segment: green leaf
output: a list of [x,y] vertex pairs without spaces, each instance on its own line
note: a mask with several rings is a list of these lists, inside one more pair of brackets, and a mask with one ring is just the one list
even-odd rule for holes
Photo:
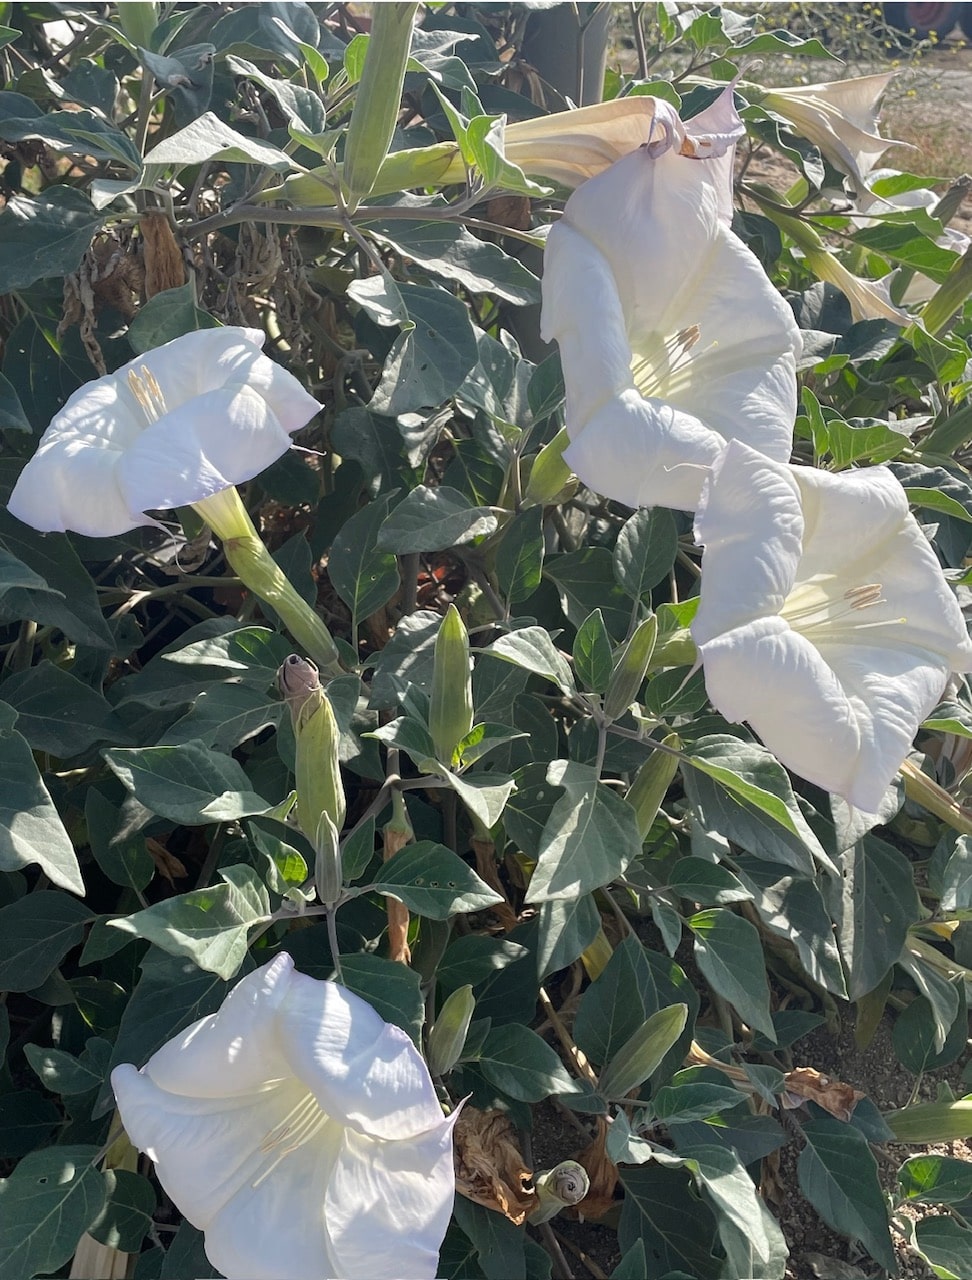
[[525,1102],[538,1102],[548,1097],[584,1093],[586,1089],[570,1078],[554,1050],[534,1032],[522,1024],[515,1023],[504,1026],[493,1027],[487,1036],[480,1053],[479,1064],[489,1082],[511,1098]]
[[368,953],[342,956],[342,980],[344,985],[370,1003],[384,1020],[402,1028],[416,1044],[420,1043],[424,1014],[424,1002],[420,976],[416,971],[382,957]]
[[915,1243],[919,1252],[930,1264],[939,1280],[962,1280],[972,1273],[972,1231],[960,1221],[944,1215],[930,1215],[919,1220],[915,1226]]
[[534,507],[519,512],[505,527],[496,555],[495,565],[498,584],[510,605],[526,599],[540,586],[544,554],[542,530],[542,508]]
[[828,869],[834,870],[833,865],[809,827],[797,803],[786,771],[769,751],[755,743],[747,742],[728,734],[713,734],[697,739],[687,754],[687,763],[714,779],[738,798],[772,818],[787,831],[801,839]]
[[0,1185],[0,1270],[5,1280],[30,1280],[39,1272],[48,1273],[57,1269],[72,1256],[81,1237],[102,1212],[106,1199],[106,1183],[93,1163],[99,1151],[96,1146],[59,1146],[29,1153]]
[[842,874],[840,880],[824,882],[824,897],[835,925],[837,941],[847,974],[849,999],[856,1000],[875,988],[899,957],[910,925],[921,918],[921,908],[914,882],[913,869],[908,859],[890,844],[868,834],[837,858]]
[[188,712],[167,729],[158,740],[158,746],[178,746],[195,741],[218,753],[228,753],[269,726],[279,726],[285,705],[277,699],[272,700],[258,685],[226,683],[213,685],[199,694]]
[[[256,66],[245,59],[229,55],[226,63],[235,74],[246,76],[271,94],[292,127],[303,134],[319,137],[323,133],[326,123],[324,106],[319,94],[301,85],[266,75]],[[309,46],[302,46],[302,53],[306,48],[312,56],[317,51]]]
[[[397,289],[406,308],[409,325],[395,340],[386,359],[381,380],[368,406],[372,412],[391,417],[441,404],[454,394],[478,360],[478,348],[467,305],[442,289],[404,284]],[[360,300],[360,292],[348,291]]]
[[497,525],[497,518],[489,508],[473,507],[461,493],[447,486],[433,488],[419,484],[386,518],[376,541],[378,550],[402,554],[440,550],[467,543],[478,537],[492,533]]
[[358,625],[391,599],[400,586],[400,576],[396,557],[392,552],[379,550],[377,545],[379,532],[387,517],[392,495],[387,495],[370,502],[347,521],[333,541],[328,558],[328,576],[338,594],[351,610],[354,636]]
[[69,155],[90,156],[99,160],[113,161],[125,167],[134,175],[140,174],[142,161],[138,150],[125,134],[89,110],[55,110],[45,114],[24,119],[7,117],[0,119],[0,137],[10,142],[16,142],[28,139],[39,139],[53,149]]
[[752,892],[754,905],[765,928],[793,944],[807,973],[822,987],[843,999],[847,998],[846,980],[830,917],[816,882],[786,873],[778,865],[740,856],[736,861],[736,871],[743,884]]
[[287,153],[257,138],[249,137],[233,129],[208,110],[187,125],[155,145],[147,156],[149,166],[157,166],[176,174],[184,168],[217,160],[240,163],[251,163],[279,171],[290,170],[291,161]]
[[394,248],[401,255],[419,262],[433,273],[457,282],[470,292],[500,297],[516,305],[529,305],[539,301],[539,282],[531,271],[496,245],[479,239],[464,227],[444,221],[410,222],[396,220],[391,223],[368,223],[366,230]]
[[887,1209],[877,1174],[877,1164],[865,1137],[854,1128],[830,1116],[817,1116],[805,1122],[802,1131],[807,1143],[798,1159],[798,1177],[801,1190],[827,1223],[836,1230],[860,1241],[875,1260],[890,1272],[897,1272],[897,1263],[889,1232]]
[[[31,425],[25,413],[21,402],[16,390],[10,381],[0,373],[0,429],[6,430],[31,431]],[[0,589],[6,577],[0,572]]]
[[439,775],[444,783],[456,792],[467,809],[488,829],[493,827],[500,819],[515,785],[513,780],[491,772],[459,775],[442,771]]
[[378,879],[373,884],[361,887],[359,891],[388,893],[400,899],[413,911],[431,919],[444,920],[455,914],[481,910],[500,901],[499,895],[491,889],[455,854],[443,846],[429,840],[407,845],[381,866]]
[[145,889],[155,875],[155,864],[146,846],[144,835],[138,833],[116,841],[115,837],[120,825],[120,812],[94,787],[88,791],[85,803],[85,818],[89,845],[96,862],[106,876],[115,883],[139,892]]
[[683,1272],[698,1280],[716,1280],[724,1274],[722,1259],[715,1256],[716,1223],[710,1210],[692,1194],[692,1182],[685,1169],[666,1167],[652,1161],[639,1166],[621,1165],[618,1170],[625,1194],[618,1234],[619,1245],[627,1252],[639,1239],[652,1260],[653,1274],[663,1277],[670,1272]]
[[576,692],[573,677],[567,661],[555,646],[548,632],[539,626],[527,626],[501,636],[481,652],[503,660],[548,679],[569,695]]
[[[476,1250],[483,1275],[489,1280],[526,1280],[526,1262],[524,1248],[527,1238],[522,1228],[518,1228],[502,1214],[490,1210],[461,1196],[457,1196],[454,1210],[457,1223]],[[468,1274],[464,1269],[460,1274],[464,1277]]]
[[629,518],[619,532],[612,559],[615,578],[626,594],[634,600],[639,600],[666,577],[674,563],[678,545],[678,534],[672,513],[664,507],[641,508]]
[[147,301],[139,310],[127,329],[127,338],[137,354],[142,354],[175,338],[191,332],[218,327],[218,322],[208,313],[196,306],[195,285],[189,283],[183,286],[161,291]]
[[89,1230],[94,1239],[107,1246],[124,1252],[137,1253],[145,1237],[153,1225],[153,1215],[157,1206],[156,1192],[148,1179],[125,1169],[106,1169],[104,1175],[108,1198],[104,1209]]
[[268,811],[272,806],[251,790],[249,781],[240,764],[231,757],[210,750],[201,742],[191,741],[182,745],[132,749],[109,749],[103,753],[106,763],[137,800],[152,812],[181,824],[194,825],[231,820]]
[[695,940],[695,959],[703,975],[716,992],[732,1004],[745,1022],[772,1040],[775,1035],[769,1004],[769,991],[762,948],[758,932],[751,923],[723,908],[716,908],[697,913],[687,921]]
[[611,789],[601,782],[592,768],[569,761],[552,761],[547,772],[547,782],[564,788],[565,793],[555,804],[545,825],[541,839],[537,865],[531,879],[526,901],[538,902],[553,898],[576,897],[606,885],[623,871],[631,860],[640,854],[641,844],[634,810]]
[[49,1091],[66,1096],[83,1094],[101,1086],[106,1077],[106,1072],[111,1050],[110,1042],[96,1035],[89,1040],[80,1058],[62,1050],[30,1044],[24,1046],[25,1057],[40,1080]]
[[14,871],[36,862],[54,884],[83,896],[85,886],[74,848],[38,770],[28,743],[14,728],[17,712],[0,701],[0,871]]
[[892,1043],[896,1057],[907,1070],[917,1075],[949,1065],[965,1051],[967,1039],[967,1013],[963,999],[957,1025],[950,1023],[943,1039],[940,1034],[942,1029],[931,1002],[919,995],[913,999],[897,1017],[892,1028]]
[[536,954],[539,981],[544,982],[549,975],[567,967],[593,942],[601,926],[601,920],[593,895],[588,894],[572,899],[551,899],[541,904],[537,913],[539,932]]
[[104,650],[114,650],[115,638],[103,617],[93,582],[67,536],[55,533],[41,534],[16,519],[6,510],[0,509],[0,545],[46,582],[45,591],[22,588],[9,589],[0,596],[0,620],[17,621],[25,618],[63,630],[70,640]]
[[898,1170],[898,1184],[901,1197],[910,1202],[941,1204],[957,1204],[972,1195],[972,1165],[966,1160],[929,1153],[910,1157]]
[[715,1212],[721,1239],[736,1275],[777,1277],[782,1275],[788,1255],[785,1240],[775,1218],[760,1196],[738,1155],[722,1147],[699,1146],[692,1149],[686,1164],[694,1174],[703,1197]]
[[573,649],[574,670],[583,687],[593,692],[602,693],[607,689],[614,666],[611,641],[606,629],[601,611],[597,609],[589,615],[576,633]]
[[124,727],[102,695],[63,669],[45,660],[25,671],[12,673],[3,683],[3,698],[17,713],[17,728],[35,751],[43,751],[59,759],[66,759],[101,741],[123,742],[128,736]]
[[267,890],[252,867],[244,865],[222,868],[219,873],[224,883],[170,898],[129,916],[115,918],[109,922],[112,927],[153,942],[171,954],[190,958],[201,968],[227,980],[236,975],[247,952],[247,937],[250,926],[270,918],[270,905]]
[[909,487],[905,491],[911,505],[945,514],[964,522],[972,522],[972,515],[964,506],[951,496],[939,490],[915,487]]
[[55,184],[36,197],[17,195],[10,197],[0,215],[0,293],[8,293],[26,288],[42,278],[65,276],[77,268],[94,235],[105,221],[82,192],[70,187]]
[[668,877],[668,887],[680,896],[703,905],[724,906],[736,901],[751,900],[753,895],[736,876],[722,866],[697,857],[689,857],[678,860]]
[[579,627],[594,609],[600,608],[609,634],[617,641],[626,635],[631,615],[630,601],[624,592],[613,580],[611,553],[605,547],[586,547],[574,552],[547,557],[543,570],[544,576],[551,580],[558,589],[565,615],[574,627]]
[[740,1092],[731,1086],[704,1082],[691,1082],[662,1086],[652,1098],[652,1108],[659,1119],[670,1125],[698,1121],[703,1121],[739,1106],[742,1100]]
[[54,1131],[63,1121],[61,1110],[52,1102],[34,1090],[16,1090],[0,1094],[0,1159],[16,1159],[48,1143]]

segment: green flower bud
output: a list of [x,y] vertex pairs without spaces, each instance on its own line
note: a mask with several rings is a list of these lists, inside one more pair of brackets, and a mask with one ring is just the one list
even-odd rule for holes
[[606,1098],[621,1099],[644,1081],[655,1071],[681,1034],[687,1021],[688,1007],[682,1002],[657,1011],[633,1034],[617,1052],[603,1070],[598,1085],[599,1092]]
[[642,622],[624,646],[615,663],[604,701],[604,713],[609,721],[617,720],[636,697],[640,689],[654,649],[658,626],[656,616],[652,615]]
[[587,1195],[591,1186],[588,1172],[576,1161],[568,1160],[562,1162],[551,1170],[543,1171],[534,1178],[539,1204],[528,1216],[530,1225],[538,1225],[551,1219],[564,1208],[579,1204]]
[[428,1065],[433,1077],[441,1077],[448,1073],[458,1061],[464,1046],[476,1004],[471,985],[467,984],[453,991],[445,1001],[428,1037]]
[[344,155],[344,179],[352,199],[356,201],[370,195],[389,149],[400,109],[403,84],[410,48],[413,19],[417,8],[417,3],[380,4],[374,8],[370,38],[349,126]]
[[563,458],[563,453],[570,442],[566,429],[561,429],[555,437],[539,451],[532,464],[524,496],[525,505],[548,505],[558,500],[572,479],[573,473]]
[[430,702],[429,727],[438,760],[448,766],[452,765],[457,745],[471,730],[473,723],[473,711],[469,640],[463,621],[454,605],[450,605],[441,625],[435,642],[432,686]]
[[[655,750],[639,769],[624,799],[634,808],[638,825],[640,840],[645,840],[657,815],[668,789],[679,767],[678,758],[665,752]],[[665,746],[677,748],[680,741],[677,734],[671,733],[662,741]]]
[[337,828],[327,812],[321,811],[313,841],[316,850],[315,867],[315,883],[319,900],[326,906],[334,906],[340,899],[343,888],[343,871],[339,832]]
[[321,814],[326,814],[339,832],[344,821],[346,804],[338,757],[340,734],[330,703],[320,683],[316,666],[292,653],[277,671],[277,683],[291,711],[296,741],[295,773],[297,797],[297,818],[301,829],[311,840],[315,839]]

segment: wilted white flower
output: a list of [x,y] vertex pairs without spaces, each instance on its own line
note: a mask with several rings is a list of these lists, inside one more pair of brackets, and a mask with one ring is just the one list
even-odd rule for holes
[[188,333],[79,388],[53,419],[14,488],[8,506],[16,517],[42,531],[73,531],[91,536],[111,536],[151,522],[145,512],[192,504],[255,476],[289,449],[291,434],[305,425],[322,407],[305,391],[296,378],[261,352],[266,335],[255,329],[225,327]]
[[544,260],[542,334],[559,342],[567,396],[566,427],[571,441],[564,458],[590,488],[632,506],[659,505],[685,509],[695,508],[705,471],[732,437],[740,437],[780,461],[789,457],[796,403],[795,363],[801,340],[793,316],[753,255],[727,227],[731,212],[730,168],[725,160],[740,127],[729,93],[705,114],[711,132],[691,136],[668,103],[656,102],[651,140],[578,188],[568,200],[562,220],[550,230]]
[[801,135],[813,143],[834,168],[851,177],[858,193],[866,188],[868,176],[882,154],[897,141],[881,137],[877,129],[880,101],[895,72],[891,72],[805,86],[771,90],[762,97],[760,105],[790,122]]
[[112,1082],[123,1122],[132,1142],[155,1162],[160,1183],[189,1221],[204,1232],[207,1257],[230,1280],[374,1280],[378,1276],[431,1280],[451,1213],[454,1191],[452,1132],[455,1116],[444,1117],[425,1063],[404,1031],[383,1021],[368,1003],[334,982],[321,982],[295,971],[289,955],[283,954],[236,984],[218,1012],[202,1019],[157,1051],[140,1071],[127,1064],[113,1070]]
[[972,671],[972,647],[962,615],[933,552],[909,509],[905,491],[889,470],[880,467],[837,474],[775,462],[734,441],[710,473],[696,517],[696,537],[704,546],[702,592],[692,633],[698,647],[710,701],[728,720],[749,722],[768,748],[797,774],[868,812],[874,812],[911,746],[919,725],[938,701],[951,671]]

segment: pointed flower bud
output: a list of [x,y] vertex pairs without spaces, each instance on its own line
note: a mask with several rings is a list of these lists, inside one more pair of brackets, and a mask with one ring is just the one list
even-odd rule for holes
[[453,991],[445,1001],[428,1037],[428,1051],[427,1058],[430,1071],[433,1077],[440,1077],[448,1073],[458,1061],[464,1046],[476,1004],[471,985],[467,984]]
[[378,5],[374,10],[371,33],[349,127],[344,155],[344,180],[353,199],[358,200],[370,194],[389,149],[400,109],[402,90],[411,42],[412,25],[417,6],[414,2]]
[[333,906],[340,900],[343,888],[343,869],[339,833],[338,829],[327,812],[321,811],[313,841],[316,850],[315,867],[315,883],[318,896],[324,906]]
[[473,712],[469,641],[465,626],[455,606],[451,604],[441,624],[435,644],[429,727],[439,762],[451,767],[457,745],[471,730],[473,723]]
[[620,1099],[651,1076],[682,1033],[687,1020],[688,1008],[683,1002],[657,1011],[625,1042],[606,1066],[599,1081],[599,1091],[604,1097]]
[[295,773],[297,796],[297,816],[300,827],[309,838],[315,839],[321,814],[327,814],[339,832],[344,821],[346,804],[338,757],[340,734],[330,703],[321,687],[316,666],[292,653],[277,671],[277,682],[291,710],[296,741]]
[[642,622],[624,646],[616,661],[604,700],[604,714],[611,721],[618,719],[637,696],[644,678],[654,648],[658,627],[656,615],[652,615]]
[[[641,841],[646,839],[669,787],[679,767],[678,758],[665,752],[655,750],[639,769],[625,797],[635,811]],[[666,736],[663,745],[675,748],[679,745],[678,735],[671,733]]]

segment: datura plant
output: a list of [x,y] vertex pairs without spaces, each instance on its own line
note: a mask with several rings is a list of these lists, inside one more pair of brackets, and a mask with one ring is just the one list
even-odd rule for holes
[[205,2],[0,6],[0,1047],[0,1278],[81,1280],[647,1277],[778,1280],[809,1268],[972,1276],[968,991],[972,975],[972,649],[965,617],[972,580],[972,267],[962,181],[896,169],[877,105],[901,91],[888,74],[850,76],[823,43],[784,31],[774,6]]

